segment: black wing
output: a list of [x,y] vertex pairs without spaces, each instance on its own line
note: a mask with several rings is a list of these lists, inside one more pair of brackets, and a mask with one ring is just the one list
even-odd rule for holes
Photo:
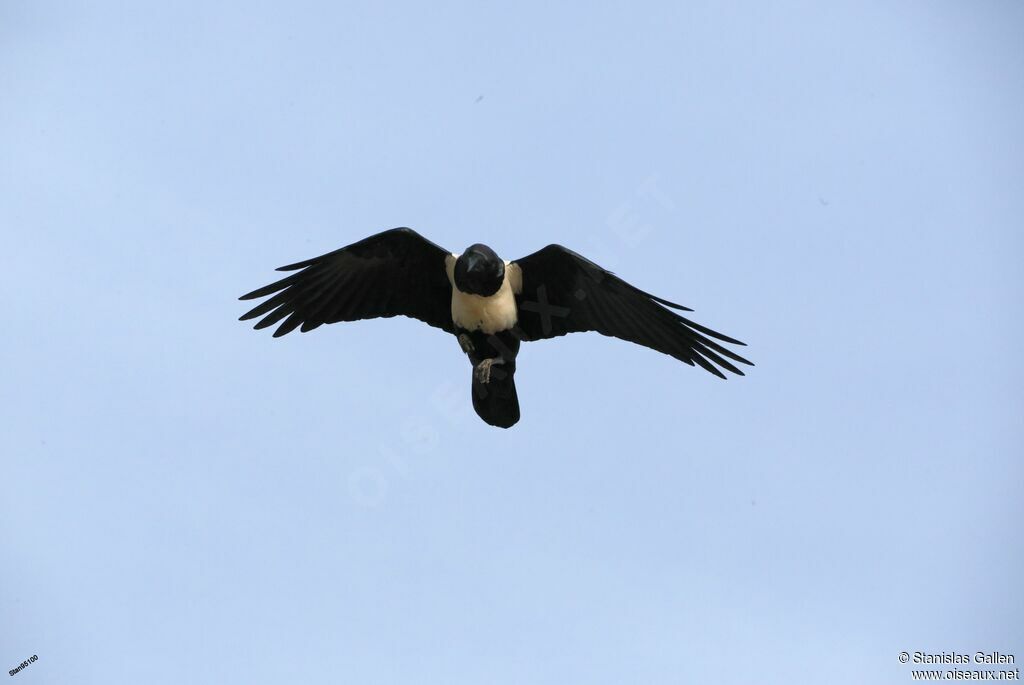
[[326,323],[403,315],[418,319],[430,325],[454,333],[451,315],[451,286],[446,275],[445,260],[448,252],[408,228],[394,228],[318,257],[279,268],[278,271],[300,271],[283,279],[242,296],[241,301],[274,295],[243,315],[239,320],[247,320],[265,315],[254,327],[260,330],[284,320],[274,333],[274,337],[285,335],[301,325],[301,331],[306,332]]
[[718,366],[739,375],[744,373],[729,360],[749,365],[753,364],[716,341],[740,345],[744,343],[692,322],[669,309],[692,311],[685,307],[654,296],[638,289],[571,250],[558,245],[550,245],[535,253],[513,263],[521,269],[522,287],[517,297],[519,328],[524,338],[532,340],[551,338],[573,332],[594,331],[651,348],[692,365],[697,364],[717,376],[726,378]]

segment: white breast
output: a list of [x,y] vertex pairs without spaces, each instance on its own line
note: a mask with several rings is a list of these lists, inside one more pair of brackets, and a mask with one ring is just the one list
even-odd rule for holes
[[517,311],[512,280],[518,279],[518,266],[506,263],[505,277],[501,286],[495,294],[487,297],[464,293],[458,290],[454,282],[454,265],[458,255],[451,255],[446,260],[446,269],[452,288],[451,310],[453,322],[460,328],[471,331],[479,330],[486,334],[492,334],[512,328],[517,323]]

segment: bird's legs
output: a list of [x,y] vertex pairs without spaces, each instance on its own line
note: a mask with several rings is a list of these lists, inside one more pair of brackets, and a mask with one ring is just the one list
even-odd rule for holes
[[[487,384],[490,380],[492,372],[492,366],[505,364],[505,360],[502,357],[486,358],[474,367],[474,377],[476,381],[482,384]],[[503,377],[499,374],[498,378]]]
[[457,336],[460,346],[473,366],[473,379],[475,387],[479,390],[493,380],[502,381],[515,372],[517,355],[520,345],[520,340],[514,333],[505,331],[490,334],[474,331],[465,331],[459,330]]

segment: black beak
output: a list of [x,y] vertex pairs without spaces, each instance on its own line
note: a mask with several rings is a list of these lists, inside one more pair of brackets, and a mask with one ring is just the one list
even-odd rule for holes
[[473,274],[483,274],[487,269],[487,262],[484,256],[472,252],[467,258],[467,272]]

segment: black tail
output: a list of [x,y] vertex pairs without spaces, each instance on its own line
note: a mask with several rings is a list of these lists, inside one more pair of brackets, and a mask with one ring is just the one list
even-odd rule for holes
[[508,428],[516,424],[520,418],[520,410],[514,380],[515,369],[513,365],[510,370],[502,366],[494,366],[491,370],[490,381],[486,384],[481,384],[474,378],[472,384],[472,393],[474,409],[481,419],[490,425],[503,428]]

